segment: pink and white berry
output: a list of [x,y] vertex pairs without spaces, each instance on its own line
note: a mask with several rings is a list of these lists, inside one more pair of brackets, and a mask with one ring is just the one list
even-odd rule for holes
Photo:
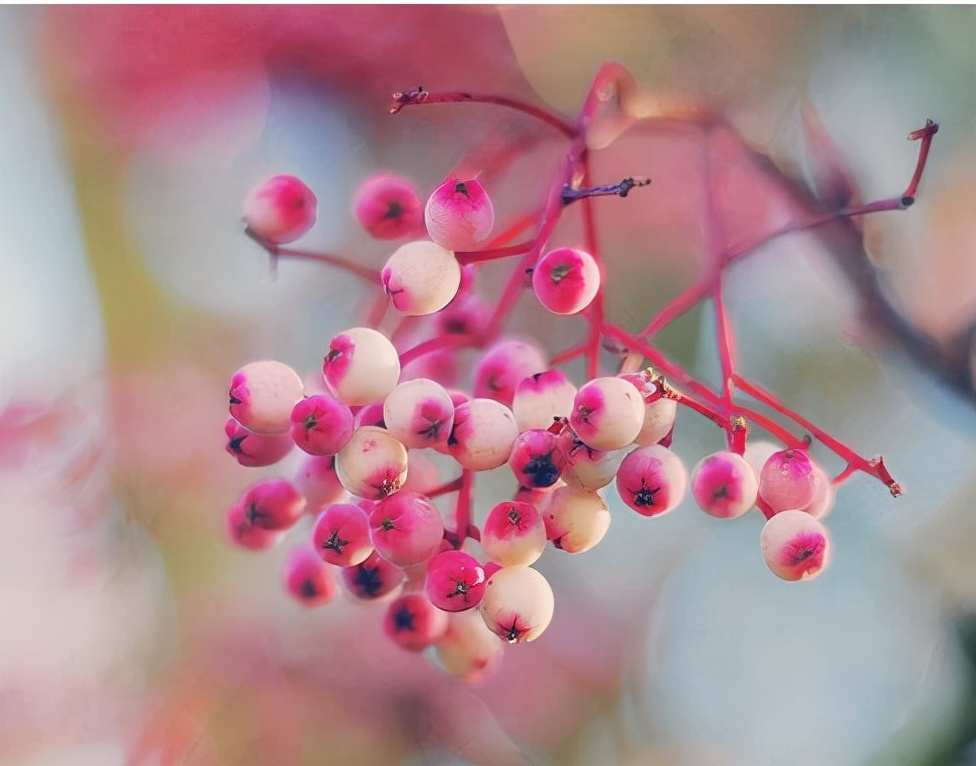
[[225,434],[227,438],[226,449],[237,461],[241,465],[247,467],[262,467],[274,464],[283,459],[292,449],[294,445],[291,439],[287,435],[275,436],[263,436],[250,432],[242,426],[233,418],[228,418],[225,424]]
[[493,561],[504,567],[531,565],[541,557],[547,542],[546,531],[542,516],[534,506],[527,502],[515,500],[498,503],[487,515],[481,533],[481,546],[487,556]]
[[776,512],[791,509],[801,509],[810,505],[814,498],[816,478],[814,474],[813,463],[805,450],[786,449],[775,453],[764,464],[759,479],[759,496]]
[[354,430],[354,417],[348,406],[328,395],[315,395],[304,398],[295,405],[292,412],[290,434],[295,444],[306,453],[321,456],[334,455],[350,440]]
[[760,538],[761,552],[767,565],[773,573],[784,580],[793,581],[812,579],[818,576],[828,564],[830,559],[830,543],[827,531],[823,524],[808,513],[800,510],[785,510],[772,516],[763,527]]
[[371,540],[369,520],[364,510],[358,506],[350,503],[337,503],[329,506],[318,516],[312,531],[312,542],[315,550],[322,559],[330,564],[343,567],[355,566],[365,561],[374,550]]
[[536,428],[549,429],[557,418],[568,418],[578,389],[561,370],[551,369],[525,377],[517,383],[513,397],[512,410],[521,431]]
[[629,446],[634,442],[642,427],[644,416],[644,401],[633,384],[619,377],[601,377],[590,381],[582,386],[576,394],[569,420],[573,429],[584,443],[597,450],[615,450]]
[[369,514],[372,544],[379,554],[399,567],[408,567],[425,562],[439,551],[444,531],[444,526],[440,514],[428,498],[415,492],[401,491],[377,503]]
[[551,586],[543,575],[529,566],[502,567],[489,578],[480,608],[483,619],[490,630],[508,643],[520,643],[533,641],[543,633],[551,621],[554,610],[554,596]]
[[561,477],[566,484],[578,489],[591,491],[601,489],[612,482],[626,453],[624,449],[607,451],[595,450],[578,440],[568,428],[561,436],[567,460],[562,471]]
[[382,333],[368,327],[355,327],[333,337],[323,363],[323,378],[339,400],[351,406],[364,405],[384,399],[395,387],[399,379],[400,367],[399,357],[394,346]]
[[576,314],[588,307],[598,293],[601,283],[600,267],[590,253],[579,249],[567,247],[561,247],[544,254],[535,265],[532,276],[533,291],[540,302],[547,310],[559,315],[569,315]]
[[450,251],[470,251],[479,249],[490,235],[494,225],[494,209],[490,198],[481,183],[474,179],[464,180],[450,177],[433,191],[426,204],[424,216],[428,234],[434,242]]
[[621,498],[626,505],[644,516],[658,516],[678,506],[686,491],[688,479],[687,469],[678,457],[670,450],[660,445],[636,448],[624,458],[617,472],[616,487]]
[[409,449],[430,448],[447,449],[447,440],[453,427],[455,407],[448,392],[438,383],[425,377],[399,383],[384,401],[383,418],[388,430]]
[[508,407],[492,399],[476,398],[456,406],[452,433],[448,440],[449,454],[464,468],[474,471],[482,471],[494,469],[506,463],[519,432],[514,416]]
[[341,569],[341,574],[346,592],[358,599],[365,600],[375,600],[380,599],[397,590],[404,583],[405,575],[403,570],[385,559],[374,551],[365,561],[360,564]]
[[755,503],[758,490],[758,483],[751,467],[743,457],[731,451],[719,451],[703,458],[693,470],[691,477],[692,494],[701,509],[710,515],[720,518],[735,518],[747,512]]
[[226,525],[228,537],[235,546],[248,550],[255,551],[268,550],[279,542],[284,536],[284,530],[276,530],[266,529],[255,525],[251,520],[248,514],[248,508],[242,500],[237,503],[230,508],[226,517]]
[[278,175],[267,180],[252,190],[245,202],[243,216],[246,226],[263,241],[278,244],[288,243],[298,239],[313,227],[316,219],[317,199],[313,192],[298,178],[288,175]]
[[474,397],[494,399],[509,408],[513,404],[516,388],[523,379],[546,371],[549,367],[547,355],[536,345],[518,340],[504,340],[497,343],[487,350],[476,366],[474,376],[473,391]]
[[304,385],[300,377],[290,366],[277,361],[268,360],[249,363],[237,371],[232,378],[229,387],[229,414],[249,431],[262,436],[276,436],[287,434],[291,425],[291,412],[295,405],[303,397]]
[[829,477],[821,466],[813,461],[814,481],[814,495],[810,504],[802,509],[811,514],[814,518],[821,519],[825,518],[831,511],[836,497],[836,490]]
[[566,463],[565,453],[561,450],[560,437],[550,431],[542,429],[530,429],[520,433],[513,444],[508,463],[520,486],[535,488],[550,487],[556,483]]
[[607,504],[601,495],[595,491],[586,491],[567,486],[556,490],[549,498],[543,515],[547,537],[555,547],[570,553],[579,553],[587,551],[596,546],[604,537],[609,528],[611,517]]
[[473,683],[481,681],[487,674],[496,669],[502,658],[504,649],[504,642],[496,635],[489,630],[479,611],[471,610],[463,612],[448,613],[448,630],[435,646],[437,658],[445,671]]
[[618,376],[636,385],[645,402],[644,417],[642,427],[635,441],[638,446],[648,446],[658,443],[670,433],[675,424],[678,406],[676,401],[662,395],[660,379],[652,370],[642,370],[635,373],[625,374]]
[[457,294],[461,279],[461,268],[452,252],[426,239],[402,245],[390,256],[381,272],[381,281],[393,307],[399,312],[407,316],[422,316],[432,314],[446,307]]
[[382,499],[398,491],[406,480],[408,464],[408,450],[385,429],[373,426],[365,426],[356,430],[348,442],[336,456],[335,467],[338,480],[346,490],[357,497],[373,500]]
[[268,479],[257,482],[247,489],[238,503],[243,506],[246,520],[256,527],[269,530],[285,530],[290,528],[296,523],[303,513],[306,501],[290,483],[283,479]]
[[434,607],[423,593],[409,593],[399,597],[388,606],[384,622],[384,631],[399,647],[412,651],[422,651],[443,637],[447,630],[448,616],[446,612]]
[[306,510],[314,514],[318,513],[322,507],[339,501],[348,496],[335,471],[335,456],[314,456],[308,455],[300,463],[293,476],[292,483],[296,490],[306,498]]
[[284,577],[286,590],[297,602],[308,608],[326,604],[334,599],[338,591],[336,571],[322,560],[307,542],[296,547],[289,552],[285,562]]
[[479,605],[483,597],[487,579],[482,565],[470,554],[457,550],[447,550],[438,553],[428,562],[425,584],[425,591],[431,603],[436,607],[448,612],[458,612],[468,610]]
[[414,186],[409,180],[397,176],[385,174],[365,180],[355,194],[352,203],[353,214],[366,231],[374,238],[384,240],[394,240],[416,235],[423,230],[423,218],[421,202]]

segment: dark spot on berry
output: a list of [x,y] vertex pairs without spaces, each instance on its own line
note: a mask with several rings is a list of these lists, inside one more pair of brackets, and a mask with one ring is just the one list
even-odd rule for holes
[[508,643],[518,643],[528,631],[524,628],[520,628],[516,619],[507,630],[503,637]]
[[310,415],[305,418],[303,425],[306,430],[312,430],[317,424],[317,420],[314,415]]
[[550,278],[553,282],[558,284],[561,281],[570,273],[570,267],[563,265],[554,266],[550,271]]
[[468,195],[468,188],[464,182],[457,182],[454,189],[455,193],[462,194],[466,196]]
[[256,524],[257,520],[269,515],[262,510],[261,511],[256,503],[253,502],[248,504],[245,516],[248,522],[253,525]]
[[391,201],[383,217],[385,219],[399,219],[405,213],[403,206],[397,201]]
[[521,515],[515,506],[513,506],[507,515],[508,521],[513,525],[518,525],[522,519]]
[[635,505],[642,507],[653,506],[656,504],[655,499],[655,495],[660,491],[660,487],[653,489],[647,488],[642,481],[641,489],[633,493]]
[[238,436],[230,439],[227,446],[229,450],[236,454],[243,454],[242,443],[247,438],[247,434],[244,435]]
[[243,402],[235,396],[232,391],[229,394],[229,405],[241,404]]
[[314,582],[310,579],[306,579],[301,582],[300,589],[299,588],[301,597],[305,599],[312,599],[319,595],[318,589]]
[[458,596],[462,596],[465,603],[469,603],[468,592],[468,586],[463,580],[455,581],[455,591],[447,595],[447,598],[453,598]]
[[552,451],[544,455],[539,455],[532,458],[522,471],[529,479],[529,486],[539,488],[548,487],[555,483],[559,477],[560,471],[552,459]]
[[415,617],[409,609],[406,604],[401,604],[393,616],[394,628],[398,633],[404,630],[411,631],[415,631]]
[[356,568],[356,572],[353,578],[353,583],[360,592],[367,597],[371,598],[376,596],[383,587],[383,582],[379,566],[374,568],[361,565]]
[[322,545],[323,549],[330,549],[334,550],[341,555],[345,546],[349,544],[349,541],[340,539],[337,530],[332,532],[331,536]]
[[438,420],[436,421],[431,421],[428,427],[418,433],[419,436],[431,441],[436,441],[439,437],[440,432],[443,425],[443,421]]
[[382,529],[385,531],[390,531],[395,529],[394,523],[391,519],[387,518],[382,521]]
[[337,358],[338,359],[342,354],[341,350],[333,349],[329,351],[325,359],[330,362],[334,362]]

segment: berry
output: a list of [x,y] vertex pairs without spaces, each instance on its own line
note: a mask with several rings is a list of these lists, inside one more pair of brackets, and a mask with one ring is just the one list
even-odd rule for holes
[[365,561],[374,550],[371,540],[369,520],[363,509],[356,505],[348,503],[337,503],[329,506],[318,516],[312,531],[312,542],[315,550],[322,559],[330,564],[345,567],[354,566]]
[[254,526],[268,530],[286,530],[295,524],[303,513],[306,501],[289,482],[283,479],[267,479],[259,482],[248,488],[238,503],[243,507],[246,520]]
[[379,502],[369,513],[370,533],[372,543],[379,554],[399,567],[407,567],[425,562],[438,552],[443,538],[444,528],[440,514],[427,497],[415,492],[401,491]]
[[529,503],[514,500],[500,502],[488,513],[482,529],[481,544],[486,555],[494,562],[504,567],[513,566],[527,566],[537,561],[544,551],[547,540],[543,519],[534,506]]
[[593,256],[582,250],[566,247],[561,247],[547,253],[536,263],[532,275],[532,286],[536,296],[542,305],[554,314],[567,315],[575,314],[585,309],[596,297],[601,285],[600,269]]
[[417,316],[433,314],[448,305],[458,292],[461,278],[461,269],[452,252],[425,239],[403,245],[392,254],[381,271],[381,278],[384,289],[395,309],[406,316]]
[[722,451],[708,456],[701,460],[692,472],[691,479],[692,493],[700,508],[710,515],[720,518],[734,518],[746,513],[755,503],[759,484],[752,469],[743,457],[732,452]]
[[386,399],[383,408],[383,418],[389,431],[409,449],[430,447],[447,450],[447,441],[454,423],[454,406],[448,393],[439,383],[424,377],[399,383]]
[[356,430],[349,441],[336,456],[335,465],[336,474],[343,487],[352,494],[365,499],[379,500],[397,492],[402,486],[407,476],[408,456],[406,448],[386,430],[371,426],[365,426]]
[[549,625],[554,611],[554,597],[551,587],[545,577],[536,570],[529,567],[518,566],[501,568],[489,578],[480,608],[483,619],[490,630],[508,643],[530,642],[539,637]]
[[672,431],[676,420],[678,404],[675,400],[664,396],[659,377],[650,370],[643,370],[636,373],[623,374],[619,376],[635,385],[645,402],[643,423],[634,443],[641,447],[659,443],[663,439]]
[[553,486],[559,478],[566,461],[565,455],[559,448],[559,437],[547,430],[531,429],[521,433],[514,442],[508,463],[520,486],[532,488],[543,488]]
[[398,646],[411,651],[422,651],[443,637],[447,630],[448,622],[447,613],[434,607],[424,595],[419,593],[408,593],[391,602],[387,609],[384,621],[384,631]]
[[341,569],[341,574],[346,591],[356,598],[364,600],[374,600],[379,599],[397,589],[404,582],[404,573],[402,569],[382,557],[374,551],[365,561],[360,564]]
[[830,543],[826,529],[821,522],[802,510],[785,510],[774,515],[768,519],[761,532],[760,543],[763,558],[772,572],[784,580],[795,581],[816,578],[823,570],[830,560]]
[[496,344],[485,352],[475,369],[473,391],[474,397],[494,399],[509,408],[513,404],[516,388],[524,378],[544,372],[548,369],[548,361],[544,352],[535,345],[517,340],[505,340]]
[[776,512],[789,509],[800,509],[808,507],[814,499],[815,487],[815,477],[812,462],[805,450],[786,449],[775,453],[767,460],[762,469],[759,480],[758,491],[763,500]]
[[442,667],[448,672],[470,682],[477,682],[483,679],[485,675],[495,669],[501,661],[504,644],[499,637],[490,631],[480,613],[476,610],[448,614],[448,626],[446,632],[436,643],[436,655]]
[[285,560],[284,578],[286,589],[293,598],[305,607],[319,606],[332,601],[338,591],[335,571],[319,557],[310,544],[303,544],[291,550]]
[[324,358],[322,370],[324,379],[339,400],[351,406],[368,404],[382,400],[391,392],[398,382],[400,371],[399,357],[393,345],[382,333],[368,327],[355,327],[334,337]]
[[486,583],[485,571],[475,558],[465,552],[457,550],[447,550],[438,553],[428,562],[425,589],[428,598],[435,607],[450,612],[460,612],[476,607],[482,600]]
[[250,363],[239,369],[232,378],[229,389],[229,411],[231,416],[247,430],[262,436],[278,436],[288,433],[291,423],[291,412],[296,403],[302,398],[304,385],[300,377],[291,367],[276,361],[260,361]]
[[339,501],[346,496],[346,491],[335,472],[335,456],[328,456],[322,457],[309,455],[305,457],[296,470],[292,482],[297,491],[306,498],[306,510],[317,514],[322,507]]
[[627,381],[616,377],[602,377],[590,381],[580,388],[575,397],[569,419],[571,426],[585,444],[597,450],[612,450],[624,448],[633,443],[641,429],[644,416],[644,403],[635,387]]
[[428,234],[433,241],[442,247],[452,251],[475,251],[487,240],[494,226],[494,209],[485,188],[476,180],[462,180],[450,177],[436,188],[427,201],[424,215]]
[[580,553],[590,550],[602,540],[608,530],[611,519],[608,507],[604,499],[598,492],[581,490],[567,486],[556,490],[548,500],[543,516],[547,538],[552,541],[554,546],[569,553]]
[[228,418],[225,424],[225,434],[227,438],[226,450],[237,460],[240,465],[247,467],[262,467],[271,465],[280,461],[289,453],[294,445],[290,438],[286,436],[263,436],[250,432],[242,426],[233,418]]
[[410,181],[393,175],[380,175],[367,180],[358,188],[352,203],[353,214],[366,231],[374,238],[384,240],[394,240],[416,235],[422,231],[423,225],[421,204],[416,189]]
[[561,370],[550,369],[524,377],[516,385],[511,406],[520,430],[523,431],[534,428],[549,429],[557,418],[568,418],[578,389]]
[[566,460],[561,477],[567,485],[583,490],[596,490],[606,486],[613,480],[626,453],[624,449],[607,451],[595,450],[580,441],[569,428],[560,437]]
[[316,219],[317,199],[313,192],[298,178],[288,175],[280,175],[269,179],[253,189],[244,204],[243,219],[248,229],[261,239],[269,243],[280,244],[291,242],[298,239],[313,227]]
[[283,531],[266,529],[255,525],[248,516],[247,507],[243,502],[238,502],[229,509],[226,519],[228,537],[234,545],[248,550],[259,551],[270,549],[282,539],[284,535]]
[[493,400],[477,398],[458,405],[455,410],[454,423],[448,442],[449,454],[464,468],[474,471],[493,470],[507,462],[518,434],[518,429],[513,415],[507,407]]
[[626,505],[644,516],[658,516],[671,510],[679,504],[685,493],[687,482],[687,471],[678,457],[668,449],[659,445],[636,448],[624,458],[617,472],[616,485],[619,495]]
[[296,404],[291,413],[291,436],[295,444],[306,453],[321,456],[334,455],[352,438],[354,417],[348,406],[329,396],[316,395],[307,397]]
[[357,408],[354,417],[354,428],[357,429],[366,426],[374,426],[386,429],[386,424],[384,418],[384,402],[378,401]]

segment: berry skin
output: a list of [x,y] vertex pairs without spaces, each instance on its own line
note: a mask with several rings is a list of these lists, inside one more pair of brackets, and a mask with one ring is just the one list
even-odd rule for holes
[[229,388],[229,414],[247,430],[262,436],[278,436],[287,434],[291,425],[291,412],[296,403],[302,398],[304,387],[302,380],[291,367],[276,361],[260,361],[246,364],[233,375]]
[[264,530],[286,530],[293,526],[301,516],[305,507],[305,500],[289,482],[283,479],[267,479],[259,482],[248,488],[238,503],[243,507],[246,520],[251,524]]
[[425,585],[425,591],[431,603],[436,607],[448,612],[460,612],[476,607],[483,598],[486,582],[485,571],[479,562],[469,554],[458,550],[447,550],[436,554],[428,563]]
[[374,426],[386,429],[386,424],[384,418],[384,402],[377,401],[358,408],[355,413],[354,418],[354,428],[357,429],[366,426]]
[[295,444],[306,453],[321,456],[334,455],[348,442],[353,433],[353,415],[348,406],[329,396],[315,395],[299,401],[292,410],[290,434]]
[[511,406],[520,430],[523,431],[534,428],[549,429],[557,418],[568,418],[573,406],[573,401],[578,390],[561,370],[551,369],[522,378],[516,386]]
[[225,434],[227,438],[226,450],[244,467],[262,467],[274,464],[283,459],[291,450],[294,445],[290,438],[286,436],[262,436],[250,432],[232,418],[228,418],[225,424]]
[[580,441],[573,431],[567,427],[560,435],[561,448],[567,459],[560,477],[566,484],[581,490],[591,491],[603,488],[612,482],[626,453],[624,449],[607,451],[595,450]]
[[521,432],[514,442],[508,463],[520,486],[531,488],[543,488],[550,487],[558,481],[566,462],[566,457],[560,448],[559,437],[547,430],[533,429]]
[[335,471],[335,456],[322,457],[309,455],[305,457],[296,470],[292,482],[297,491],[306,498],[306,510],[316,515],[322,507],[338,502],[346,496],[346,491],[340,482]]
[[383,418],[389,431],[410,450],[429,447],[445,451],[454,421],[454,406],[448,393],[439,383],[424,377],[399,383],[386,399],[383,408]]
[[493,400],[477,398],[456,406],[452,432],[448,440],[449,454],[464,468],[474,471],[483,471],[497,468],[507,462],[518,434],[518,429],[513,415],[507,407]]
[[774,574],[785,580],[796,581],[817,578],[830,561],[830,543],[826,528],[808,513],[800,510],[786,510],[773,515],[764,525],[760,538],[761,551],[766,564]]
[[405,316],[422,316],[432,314],[446,307],[457,294],[461,279],[461,269],[452,252],[425,239],[403,245],[392,254],[381,271],[382,284],[394,308]]
[[751,467],[743,457],[733,452],[721,451],[703,458],[692,472],[691,479],[692,493],[700,508],[710,515],[720,518],[734,518],[746,513],[755,503],[759,484]]
[[416,235],[423,231],[423,224],[421,203],[416,190],[411,182],[403,178],[391,175],[380,175],[367,180],[359,187],[353,199],[352,208],[355,218],[372,237],[383,240],[394,240]]
[[339,334],[333,338],[323,362],[322,372],[326,383],[339,400],[350,406],[365,405],[382,400],[391,392],[398,382],[400,371],[399,357],[394,346],[382,333],[367,327],[356,327]]
[[313,607],[326,604],[333,600],[338,590],[335,571],[318,556],[310,544],[302,544],[289,552],[285,563],[284,578],[286,589],[293,598],[305,607]]
[[450,251],[470,251],[479,249],[490,235],[494,225],[494,212],[492,203],[484,187],[476,180],[464,180],[451,177],[436,188],[427,201],[424,215],[428,234],[435,243]]
[[365,561],[374,550],[370,536],[370,527],[366,512],[358,506],[348,503],[338,503],[329,506],[318,517],[312,530],[312,543],[317,554],[327,563],[343,567],[355,566]]
[[230,541],[236,546],[247,550],[258,551],[268,550],[279,542],[285,536],[283,531],[265,529],[254,525],[248,518],[246,506],[241,502],[239,502],[229,509],[226,519],[227,531]]
[[776,512],[791,509],[802,509],[808,507],[814,500],[816,478],[814,474],[813,463],[804,450],[785,449],[775,453],[764,464],[759,479],[759,496]]
[[503,656],[504,644],[501,639],[489,630],[477,609],[464,612],[449,613],[447,630],[443,637],[436,643],[436,656],[443,668],[449,673],[472,683],[480,682],[486,675],[496,669]]
[[824,469],[814,461],[813,465],[814,477],[814,495],[810,504],[802,509],[809,513],[816,519],[824,519],[832,509],[835,499],[835,489]]
[[535,265],[532,276],[532,286],[536,296],[542,305],[554,314],[569,315],[576,314],[588,307],[598,293],[601,283],[600,269],[592,255],[582,250],[566,247],[561,247],[546,253]]
[[639,447],[648,446],[658,443],[670,433],[676,421],[678,405],[676,401],[662,395],[663,391],[658,378],[652,371],[644,370],[635,373],[624,374],[619,376],[635,385],[645,402],[643,422],[635,442]]
[[447,613],[433,606],[422,593],[408,593],[396,599],[388,606],[384,622],[384,631],[396,644],[405,649],[418,652],[422,651],[443,637],[447,630],[448,624]]
[[336,456],[335,464],[336,474],[343,487],[357,497],[373,500],[380,500],[398,491],[406,480],[408,463],[407,449],[394,437],[384,429],[372,426],[365,426],[356,430],[349,441]]
[[552,541],[554,546],[569,553],[582,553],[596,546],[604,537],[609,527],[611,518],[607,504],[599,493],[594,491],[584,491],[567,486],[556,490],[548,500],[543,516],[547,538]]
[[644,516],[658,516],[675,508],[684,496],[688,479],[686,468],[678,457],[668,449],[659,444],[635,449],[624,458],[617,472],[616,485],[619,495],[626,505]]
[[[548,369],[548,361],[544,352],[535,345],[517,340],[505,340],[496,344],[486,351],[476,366],[474,378],[473,393],[475,397],[493,399],[510,408],[513,404],[516,388],[524,378],[544,372]],[[551,422],[543,426],[548,428]]]
[[634,385],[623,379],[615,377],[602,377],[590,381],[580,388],[575,398],[569,420],[572,427],[582,441],[594,449],[607,451],[624,448],[633,443],[641,429],[644,416],[644,402]]
[[489,512],[484,523],[481,536],[481,544],[485,553],[492,561],[505,567],[512,566],[528,566],[538,560],[544,551],[547,541],[543,520],[536,508],[528,503],[514,500],[500,502]]
[[444,525],[439,513],[427,497],[414,492],[401,491],[379,502],[369,513],[370,533],[372,544],[380,555],[399,567],[408,567],[425,562],[439,551],[444,531]]
[[385,559],[374,551],[365,561],[360,564],[341,569],[341,574],[346,591],[356,598],[363,600],[374,600],[379,599],[397,589],[404,581],[404,571]]
[[512,644],[532,641],[539,637],[549,625],[554,611],[554,596],[550,585],[543,575],[530,567],[504,567],[490,576],[480,608],[483,619],[490,630],[505,641]]
[[283,244],[297,240],[313,227],[316,219],[317,199],[313,192],[298,178],[288,175],[280,175],[269,179],[258,186],[249,195],[244,206],[243,219],[247,227],[262,240],[276,244]]

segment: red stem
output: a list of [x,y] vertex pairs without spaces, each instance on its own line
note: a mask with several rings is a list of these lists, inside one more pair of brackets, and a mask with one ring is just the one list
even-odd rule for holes
[[379,270],[372,269],[350,261],[342,257],[326,253],[318,253],[288,248],[282,248],[276,245],[262,242],[263,245],[274,258],[285,257],[306,260],[311,260],[336,266],[365,280],[378,285],[382,283]]
[[526,253],[534,246],[534,240],[530,240],[519,244],[477,251],[459,251],[455,252],[455,256],[458,262],[463,266],[468,264],[496,260]]

